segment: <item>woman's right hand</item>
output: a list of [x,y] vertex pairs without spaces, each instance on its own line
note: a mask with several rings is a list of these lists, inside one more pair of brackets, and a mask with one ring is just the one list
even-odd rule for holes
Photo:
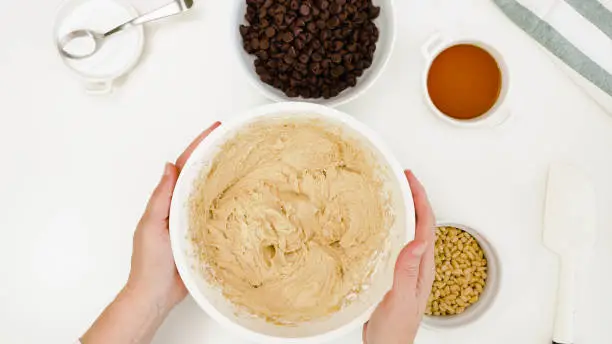
[[410,171],[406,171],[405,173],[411,187],[416,213],[416,226],[415,239],[402,250],[396,262],[393,286],[376,309],[368,322],[363,326],[363,343],[368,344],[412,344],[415,338],[427,304],[435,275],[434,249],[435,243],[435,219],[425,191],[422,185]]

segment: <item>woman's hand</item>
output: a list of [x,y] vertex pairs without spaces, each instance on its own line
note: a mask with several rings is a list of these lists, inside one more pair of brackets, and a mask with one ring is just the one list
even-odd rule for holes
[[435,239],[435,219],[424,188],[410,171],[406,171],[406,176],[410,184],[415,205],[416,217],[416,227],[415,240],[408,244],[400,253],[396,263],[392,289],[386,295],[373,314],[369,321],[363,328],[363,343],[368,344],[412,344],[415,338],[424,313],[435,275],[434,251]]
[[180,171],[197,145],[221,124],[217,122],[197,137],[177,160],[175,164],[167,163],[162,177],[151,197],[134,234],[131,269],[127,284],[81,339],[82,344],[112,343],[117,344],[141,344],[150,342],[156,331],[172,308],[185,298],[187,291],[176,269],[171,249],[169,234],[169,213],[172,196]]
[[172,196],[180,171],[198,144],[220,125],[219,121],[197,137],[177,160],[175,164],[167,163],[162,177],[150,199],[144,214],[141,219],[134,234],[131,270],[127,285],[127,288],[143,296],[148,297],[161,311],[167,311],[183,300],[187,293],[182,281],[176,269],[171,249],[169,234],[169,213]]

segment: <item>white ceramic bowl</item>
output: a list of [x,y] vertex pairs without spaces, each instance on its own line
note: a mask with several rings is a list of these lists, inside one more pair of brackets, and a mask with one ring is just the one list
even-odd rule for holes
[[288,97],[281,91],[261,81],[255,70],[254,63],[255,57],[245,52],[243,48],[243,41],[239,31],[239,26],[246,23],[244,16],[246,12],[246,0],[233,0],[235,3],[235,15],[236,21],[234,38],[235,40],[235,46],[240,57],[241,66],[251,84],[261,92],[267,98],[274,101],[303,101],[321,104],[333,107],[343,104],[355,99],[365,93],[375,82],[383,72],[389,60],[394,47],[396,37],[395,14],[393,0],[373,0],[374,4],[381,7],[380,17],[374,20],[380,32],[376,50],[372,64],[357,81],[357,85],[344,91],[337,96],[330,99],[314,99],[292,98]]
[[468,307],[465,312],[458,315],[448,316],[425,316],[423,320],[424,326],[435,330],[453,329],[466,326],[476,321],[484,315],[492,306],[498,293],[501,279],[501,270],[497,254],[494,248],[484,236],[470,227],[454,223],[444,222],[437,224],[437,227],[452,227],[460,229],[468,233],[474,237],[484,252],[488,267],[486,283],[483,292],[480,296],[478,302]]
[[[181,173],[174,192],[170,214],[170,234],[173,252],[178,270],[189,292],[200,306],[213,318],[234,333],[241,335],[249,340],[262,343],[322,343],[344,335],[362,325],[369,317],[375,307],[392,285],[393,270],[396,258],[405,243],[414,238],[415,216],[411,192],[402,168],[377,135],[352,117],[336,110],[320,105],[308,103],[278,103],[257,108],[247,113],[239,119],[229,123],[225,123],[215,131],[196,148]],[[389,193],[395,217],[394,225],[391,229],[390,248],[374,274],[369,288],[360,294],[356,300],[338,312],[324,319],[307,322],[290,327],[271,324],[261,319],[246,315],[239,311],[223,296],[218,287],[209,284],[198,268],[199,264],[193,255],[193,247],[188,237],[189,225],[188,201],[193,189],[194,182],[204,168],[206,169],[219,151],[220,146],[246,125],[264,119],[293,117],[313,118],[328,124],[332,127],[340,127],[344,136],[358,140],[371,149],[385,171],[385,187]]]

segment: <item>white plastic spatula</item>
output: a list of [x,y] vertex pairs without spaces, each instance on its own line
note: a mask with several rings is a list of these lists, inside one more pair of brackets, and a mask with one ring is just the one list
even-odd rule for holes
[[575,271],[583,256],[595,243],[597,220],[596,200],[593,188],[588,178],[577,168],[569,165],[556,164],[551,166],[549,172],[544,223],[544,245],[559,256],[560,267],[559,282],[553,336],[553,343],[562,344],[574,344],[574,305],[576,286]]

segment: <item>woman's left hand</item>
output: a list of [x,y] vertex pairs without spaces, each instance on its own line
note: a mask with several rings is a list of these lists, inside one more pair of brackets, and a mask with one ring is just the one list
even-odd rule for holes
[[82,344],[142,344],[149,343],[157,330],[172,308],[185,298],[187,291],[177,271],[172,253],[169,234],[169,213],[172,196],[180,171],[197,145],[221,124],[217,122],[196,138],[174,164],[166,164],[163,175],[152,195],[134,234],[131,269],[127,284],[81,339]]
[[180,171],[198,144],[221,124],[217,122],[196,138],[178,159],[175,164],[167,163],[162,177],[151,197],[134,234],[131,270],[128,281],[127,288],[147,298],[162,310],[169,310],[185,298],[187,291],[176,269],[171,249],[169,234],[169,213],[172,196]]

